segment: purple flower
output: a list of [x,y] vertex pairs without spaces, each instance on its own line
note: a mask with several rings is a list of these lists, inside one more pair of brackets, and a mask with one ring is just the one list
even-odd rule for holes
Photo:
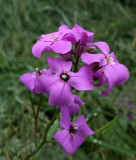
[[[29,73],[25,73],[19,77],[19,81],[20,81],[26,85],[28,89],[32,92],[34,92],[36,85],[34,84],[39,82],[36,82],[37,78],[38,77],[46,73],[49,74],[53,73],[52,72],[51,69],[47,70],[48,69],[43,69],[41,70],[37,69],[37,72]],[[39,84],[39,90],[38,94],[42,92],[42,88]]]
[[50,96],[49,97],[49,104],[52,105],[64,106],[65,105],[69,106],[70,105],[74,102],[74,97],[72,93],[72,87],[73,87],[78,90],[92,90],[93,88],[92,81],[92,76],[93,74],[91,68],[86,65],[80,68],[80,70],[76,73],[70,71],[72,66],[72,62],[70,61],[67,62],[63,60],[60,58],[54,59],[50,57],[47,57],[48,63],[50,67],[55,74],[53,75],[42,75],[39,77],[37,79],[45,91],[45,93],[49,92]]
[[76,38],[75,34],[72,30],[68,29],[63,29],[66,27],[62,27],[62,30],[60,27],[60,31],[48,34],[45,34],[41,35],[41,37],[36,43],[33,47],[32,50],[33,55],[39,58],[39,60],[41,56],[41,52],[46,51],[53,51],[57,53],[64,54],[68,52],[72,49],[72,43],[76,43],[78,40]]
[[58,31],[67,31],[68,34],[69,30],[71,33],[75,35],[76,39],[79,41],[80,39],[81,43],[82,44],[91,43],[92,42],[94,38],[93,37],[94,33],[92,32],[87,31],[85,30],[77,24],[75,24],[73,28],[71,30],[70,29],[66,24],[65,26],[64,24],[60,26]]
[[65,109],[63,113],[62,111],[62,117],[60,123],[62,130],[56,132],[54,136],[54,138],[64,149],[67,153],[73,154],[77,149],[85,140],[85,136],[88,136],[93,134],[95,133],[91,130],[86,122],[85,117],[84,115],[80,115],[76,121],[77,122],[73,123],[70,120],[70,116],[69,114]]
[[92,42],[94,38],[93,37],[94,32],[93,34],[93,32],[89,32],[80,27],[79,25],[75,24],[75,25],[72,29],[73,33],[74,31],[76,38],[77,36],[78,41],[75,45],[75,50],[77,55],[80,56],[81,56],[82,53],[86,51],[86,46],[87,44]]
[[[92,32],[87,31],[83,29],[83,28],[76,24],[75,24],[72,30],[75,31],[77,32],[75,32],[77,37],[79,37],[77,39],[81,40],[81,43],[84,44],[91,42],[90,43],[93,41],[93,37],[94,33]],[[85,43],[84,41],[85,39]]]
[[133,121],[134,119],[132,115],[128,115],[128,119],[129,121]]
[[80,106],[84,105],[85,103],[81,100],[79,96],[75,95],[73,95],[74,97],[74,101],[71,105],[67,106],[68,105],[64,106],[60,106],[61,113],[62,111],[63,113],[65,109],[67,111],[65,112],[70,112],[71,115],[74,114],[78,113],[80,109]]
[[101,50],[102,52],[103,53],[91,54],[87,53],[87,52],[82,54],[81,58],[83,62],[89,65],[91,65],[95,63],[98,63],[99,66],[97,68],[101,69],[98,72],[100,73],[96,73],[94,76],[99,78],[103,81],[100,81],[98,86],[100,86],[104,84],[104,80],[108,85],[108,87],[106,91],[102,91],[102,96],[107,96],[112,88],[116,85],[122,84],[123,83],[128,80],[129,76],[129,72],[127,68],[127,67],[122,64],[119,63],[116,58],[113,51],[111,54],[109,54],[110,50],[108,44],[104,42],[98,42],[94,43],[91,43],[90,46],[95,46]]

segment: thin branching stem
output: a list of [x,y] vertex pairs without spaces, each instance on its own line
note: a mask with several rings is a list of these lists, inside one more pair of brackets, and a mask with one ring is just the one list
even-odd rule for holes
[[[32,97],[32,93],[30,91],[30,95],[31,107],[33,114],[33,118],[35,123],[35,115],[36,115],[33,102]],[[35,130],[35,129],[34,128],[34,130]]]
[[48,131],[52,125],[55,121],[57,117],[57,115],[58,115],[60,111],[59,108],[57,108],[55,113],[51,120],[48,124],[46,128],[45,127],[44,136],[41,143],[34,152],[32,152],[29,156],[28,154],[27,159],[31,158],[38,153],[41,148],[48,142],[47,139],[47,135]]
[[78,70],[78,69],[79,58],[80,58],[78,55],[76,58],[76,61],[74,65],[74,72],[77,72]]
[[88,125],[95,117],[96,119],[97,114],[98,113],[94,113],[93,116],[90,117],[87,121]]
[[37,120],[40,109],[42,102],[42,94],[40,94],[40,99],[37,111],[35,114],[34,122],[35,130],[35,134],[36,136],[37,128],[37,122],[38,124]]

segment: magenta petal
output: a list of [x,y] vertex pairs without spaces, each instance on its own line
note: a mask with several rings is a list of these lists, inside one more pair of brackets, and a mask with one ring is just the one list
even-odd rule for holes
[[72,88],[66,83],[60,80],[58,80],[52,87],[50,92],[49,103],[51,105],[65,106],[66,105],[68,106],[73,103],[74,99],[73,95],[72,94]]
[[19,81],[20,81],[26,85],[28,89],[32,92],[34,92],[34,82],[36,78],[36,72],[32,73],[25,73],[19,77]]
[[82,54],[81,57],[82,61],[87,64],[89,65],[93,63],[98,62],[99,63],[99,67],[103,66],[108,63],[107,62],[105,59],[105,55],[101,53],[94,54],[90,54],[86,52]]
[[74,103],[73,104],[69,106],[69,110],[71,115],[74,114],[78,113],[80,109],[80,106],[84,105],[84,102],[81,100],[79,96],[75,95],[74,96]]
[[37,94],[44,93],[48,93],[48,91],[45,91],[45,90],[41,84],[37,79],[35,79],[34,84],[35,91]]
[[[78,113],[80,109],[80,106],[83,105],[84,105],[84,103],[80,98],[80,97],[76,95],[72,95],[74,96],[74,102],[69,106],[65,105],[67,106],[61,106],[60,109],[62,113],[62,115],[68,114],[72,114],[70,115]],[[65,116],[64,117],[65,119]]]
[[46,70],[46,74],[51,75],[53,72],[54,71],[50,68]]
[[80,115],[78,119],[76,121],[75,126],[79,127],[78,128],[76,133],[80,135],[86,136],[94,134],[94,131],[91,130],[87,123],[85,119],[85,116],[84,115]]
[[69,72],[72,67],[72,62],[70,61],[67,62],[61,59],[55,58],[57,59],[52,58],[48,56],[47,57],[48,63],[51,69],[58,75],[59,75],[64,72]]
[[101,69],[98,70],[98,71],[94,73],[94,77],[95,77],[99,79],[99,82],[97,83],[92,84],[97,87],[101,87],[102,86],[106,83],[106,79],[107,79],[105,75],[104,76]]
[[118,60],[116,58],[114,52],[113,52],[109,55],[112,57],[113,57],[116,63],[119,64]]
[[65,61],[69,61],[72,60],[72,52],[71,51],[65,54],[61,54],[61,55]]
[[70,114],[69,107],[60,107],[61,112],[62,116],[60,122],[60,126],[68,130],[69,130],[71,125],[72,125],[70,118]]
[[80,106],[84,105],[84,103],[80,98],[79,96],[75,95],[74,96],[74,103],[73,104],[69,106],[70,113],[71,115],[74,114],[78,113],[80,109]]
[[65,151],[71,154],[75,153],[78,148],[79,147],[84,143],[85,139],[85,137],[77,134],[73,135],[69,134],[69,135],[66,139],[64,144],[63,145],[63,149],[64,147]]
[[72,135],[66,130],[60,130],[62,131],[57,131],[54,136],[54,139],[56,139],[64,149],[67,153],[73,154],[77,149],[85,140],[86,139],[82,136],[78,135],[77,134],[73,136],[74,135]]
[[53,138],[65,149],[66,147],[64,146],[69,145],[69,141],[68,143],[67,139],[70,135],[69,131],[64,129],[59,131],[58,131],[54,134]]
[[79,112],[80,108],[80,106],[78,104],[74,103],[73,104],[69,106],[70,113],[71,115],[76,114]]
[[96,42],[92,44],[94,45],[100,49],[105,55],[108,55],[110,51],[110,49],[107,43],[102,41],[98,41],[100,42]]
[[83,125],[86,124],[85,116],[84,115],[80,115],[76,121],[75,126],[79,126],[78,127]]
[[88,44],[90,42],[91,43],[92,42],[94,38],[93,37],[94,33],[92,32],[88,32],[90,31],[85,30],[81,27],[78,25],[76,23],[73,29],[76,28],[74,29],[78,29],[76,30],[80,33],[79,36],[80,38],[78,39],[82,39],[83,38],[82,35],[83,37],[82,32],[83,34],[86,33],[88,37],[87,40]]
[[64,31],[70,29],[67,25],[64,24],[60,26],[58,31]]
[[50,34],[45,34],[41,35],[42,40],[46,42],[56,42],[52,40],[54,39],[52,38],[56,37],[57,39],[61,39],[59,38],[62,33],[63,32],[57,31],[59,32],[48,33]]
[[68,82],[68,84],[72,86],[78,90],[91,90],[93,89],[92,80],[93,82],[92,78],[93,74],[91,68],[89,66],[85,65],[86,66],[81,67],[79,71],[77,73],[71,72],[69,72],[70,78]]
[[122,84],[123,83],[128,80],[129,76],[129,72],[126,66],[125,66],[121,64],[118,64],[114,65],[107,65],[103,67],[104,74],[106,75],[107,79],[108,86],[107,91],[104,91],[102,92],[102,96],[107,96],[111,89],[116,85]]
[[75,99],[74,100],[75,103],[81,106],[85,104],[79,96],[75,95],[74,96]]
[[128,117],[129,121],[133,121],[134,119],[132,115],[128,115]]
[[79,34],[76,30],[71,29],[69,30],[65,30],[62,34],[61,36],[63,40],[64,40],[64,39],[69,41],[73,43],[76,43],[79,39],[78,33]]
[[76,23],[74,27],[78,29],[77,30],[81,33],[85,32],[85,34],[86,32],[88,36],[93,36],[94,34],[95,33],[91,32],[85,30],[81,27],[78,25]]
[[53,52],[64,54],[68,52],[72,49],[72,45],[70,41],[64,40],[60,40],[56,41],[48,47],[51,49],[53,50],[51,51],[55,51]]
[[88,41],[88,36],[86,32],[82,32],[84,33],[81,33],[81,37],[80,42],[82,45],[86,45],[86,44]]
[[36,44],[33,46],[32,51],[32,52],[34,56],[39,58],[40,60],[41,56],[41,53],[44,51],[46,51],[46,47],[50,45],[52,42],[45,42],[42,40],[38,40]]
[[36,85],[35,89],[36,93],[42,92],[41,91],[41,85],[42,87],[42,91],[44,91],[44,93],[49,93],[51,89],[53,84],[57,82],[59,79],[56,75],[49,75],[45,74],[47,75],[42,75],[37,78],[37,82],[38,80],[39,82],[40,83],[36,82],[35,86]]

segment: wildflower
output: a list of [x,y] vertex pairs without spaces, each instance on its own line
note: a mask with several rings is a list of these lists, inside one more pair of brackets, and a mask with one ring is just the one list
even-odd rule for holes
[[72,43],[76,43],[77,41],[75,34],[72,30],[68,29],[68,30],[63,29],[60,31],[48,34],[45,34],[41,35],[41,37],[36,43],[33,47],[32,50],[33,55],[39,58],[40,60],[41,54],[44,51],[53,51],[57,53],[64,54],[68,52],[72,49]]
[[62,113],[62,117],[60,123],[61,128],[64,128],[61,130],[56,132],[54,136],[54,138],[64,149],[67,153],[73,154],[77,149],[85,140],[85,136],[88,136],[93,134],[95,133],[91,130],[86,122],[85,117],[84,115],[80,115],[76,121],[75,123],[72,123],[70,119],[69,113],[65,111],[65,112]]
[[134,119],[132,115],[128,115],[128,119],[129,121],[133,121]]
[[[40,69],[36,68],[36,72],[30,73],[25,73],[19,77],[19,80],[26,85],[28,89],[32,92],[36,91],[35,90],[35,86],[36,87],[35,83],[39,83],[37,82],[36,81],[39,76],[40,76],[44,74],[51,74],[52,73],[51,69],[47,70],[47,69],[38,70]],[[39,92],[37,92],[38,94],[42,92],[42,86],[39,85]]]
[[78,39],[82,41],[84,44],[83,39],[87,39],[86,42],[89,43],[90,41],[90,44],[93,40],[93,37],[94,33],[92,32],[87,31],[83,29],[83,28],[76,24],[75,24],[72,30],[74,30],[75,31],[76,29],[76,33],[78,37]]
[[50,95],[49,98],[49,104],[51,105],[55,105],[62,106],[66,105],[68,106],[73,103],[74,99],[74,97],[72,93],[72,87],[73,87],[78,90],[89,90],[93,89],[92,81],[92,76],[93,76],[91,68],[86,65],[80,68],[80,70],[76,73],[70,71],[72,66],[72,62],[70,61],[67,62],[63,60],[60,58],[54,59],[48,56],[47,59],[50,67],[55,74],[53,75],[42,75],[39,77],[37,79],[41,85],[42,85],[46,92],[47,91],[48,91]]
[[74,31],[76,38],[77,36],[78,41],[75,45],[75,51],[76,55],[81,56],[82,53],[86,51],[86,47],[87,43],[92,43],[93,39],[94,39],[93,36],[94,33],[93,32],[89,32],[85,30],[81,27],[79,25],[75,24],[75,26],[71,29]]
[[[94,63],[98,63],[98,67],[97,67],[99,70],[99,77],[101,80],[105,80],[105,84],[106,82],[108,85],[108,87],[106,91],[102,91],[102,96],[107,96],[111,89],[116,85],[122,84],[123,83],[128,80],[129,76],[129,72],[127,68],[127,67],[122,64],[119,63],[116,58],[113,51],[111,54],[109,54],[110,50],[108,44],[104,42],[98,42],[90,44],[94,46],[95,46],[101,50],[102,52],[103,53],[91,54],[87,53],[87,52],[82,54],[81,57],[82,61],[87,64],[90,65],[92,65]],[[104,81],[99,83],[104,84]],[[95,77],[97,77],[98,76],[96,74]],[[101,74],[101,78],[100,77]]]

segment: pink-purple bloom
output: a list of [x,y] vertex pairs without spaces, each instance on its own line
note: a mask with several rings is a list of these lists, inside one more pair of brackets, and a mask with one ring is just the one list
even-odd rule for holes
[[95,84],[99,86],[100,86],[104,84],[104,82],[108,84],[108,87],[106,91],[102,91],[102,96],[107,96],[112,88],[116,85],[122,84],[123,83],[128,80],[129,76],[129,72],[127,68],[127,67],[122,64],[119,63],[116,58],[113,51],[111,54],[109,54],[110,50],[108,44],[104,42],[96,42],[89,45],[95,46],[101,50],[102,52],[103,53],[91,54],[87,53],[87,52],[82,54],[81,57],[82,61],[87,64],[90,65],[92,65],[94,63],[98,63],[99,70],[94,74],[95,78],[96,78],[98,74],[98,78],[100,78],[100,80],[99,84]]
[[64,30],[48,34],[45,34],[41,35],[41,37],[36,43],[33,47],[32,50],[33,55],[39,58],[41,58],[41,53],[44,51],[53,51],[57,53],[64,54],[68,52],[72,49],[72,43],[76,43],[78,41],[77,37],[76,37],[74,32],[72,30],[68,29],[69,30]]
[[60,123],[60,127],[61,125],[62,130],[56,132],[54,136],[54,138],[64,149],[67,153],[74,154],[72,153],[76,152],[77,148],[82,145],[82,144],[85,140],[85,136],[93,135],[94,133],[90,128],[87,123],[84,115],[80,115],[76,121],[75,123],[72,123],[70,119],[69,113],[64,110],[64,112],[62,112],[62,117]]
[[[65,105],[69,106],[70,105],[74,102],[74,97],[72,93],[72,87],[73,87],[78,90],[92,90],[93,88],[92,82],[93,82],[92,78],[93,74],[91,69],[89,66],[85,65],[84,66],[80,68],[80,70],[76,73],[70,71],[72,67],[72,62],[70,61],[67,62],[61,59],[62,58],[57,58],[55,59],[48,56],[47,59],[50,67],[55,74],[51,75],[47,75],[47,74],[39,76],[37,79],[43,87],[43,88],[46,94],[48,91],[50,95],[49,98],[49,104],[52,105],[64,106]],[[36,88],[36,91],[38,91],[38,88]]]
[[[118,62],[114,54],[114,52],[110,53],[110,49],[107,43],[101,41],[93,43],[94,36],[93,38],[94,33],[83,29],[83,28],[76,24],[71,30],[67,25],[61,25],[57,32],[46,34],[41,35],[41,37],[34,45],[32,49],[32,54],[40,59],[42,52],[47,51],[45,52],[52,51],[58,53],[61,57],[53,58],[47,56],[47,60],[49,65],[49,69],[45,69],[41,70],[37,69],[36,72],[30,73],[26,73],[20,76],[19,80],[26,85],[31,92],[39,94],[44,93],[49,94],[49,104],[58,106],[61,112],[62,116],[60,122],[61,129],[55,133],[54,138],[64,149],[68,153],[73,154],[77,149],[85,140],[85,136],[93,135],[94,133],[90,128],[85,119],[85,115],[80,115],[77,119],[75,123],[71,122],[70,116],[79,113],[80,107],[85,104],[79,96],[73,94],[73,89],[83,91],[92,90],[93,86],[100,87],[107,83],[108,87],[106,91],[102,91],[102,96],[107,96],[112,88],[116,85],[124,83],[129,77],[129,72],[126,66]],[[78,64],[80,61],[80,57],[85,64],[84,64],[79,68]],[[130,113],[128,117],[131,122],[134,118]],[[101,51],[96,54],[97,48]],[[95,83],[98,78],[99,82]]]
[[[20,81],[25,84],[30,91],[33,92],[35,91],[35,83],[39,83],[35,81],[37,80],[37,78],[42,75],[48,73],[46,74],[51,74],[51,70],[43,69],[41,70],[37,69],[37,71],[32,73],[25,73],[19,77],[19,81]],[[40,88],[43,88],[41,87],[40,86],[39,84],[39,87]],[[38,92],[40,93],[43,91]]]
[[[91,43],[92,42],[94,38],[93,37],[94,33],[92,32],[87,31],[83,29],[83,28],[76,24],[75,24],[72,30],[76,31],[77,36],[78,38],[81,42],[81,44],[85,44],[90,42]],[[84,39],[86,42],[86,43],[83,41]]]
[[130,115],[132,114],[128,115],[128,119],[129,121],[133,121],[134,119],[132,115]]

